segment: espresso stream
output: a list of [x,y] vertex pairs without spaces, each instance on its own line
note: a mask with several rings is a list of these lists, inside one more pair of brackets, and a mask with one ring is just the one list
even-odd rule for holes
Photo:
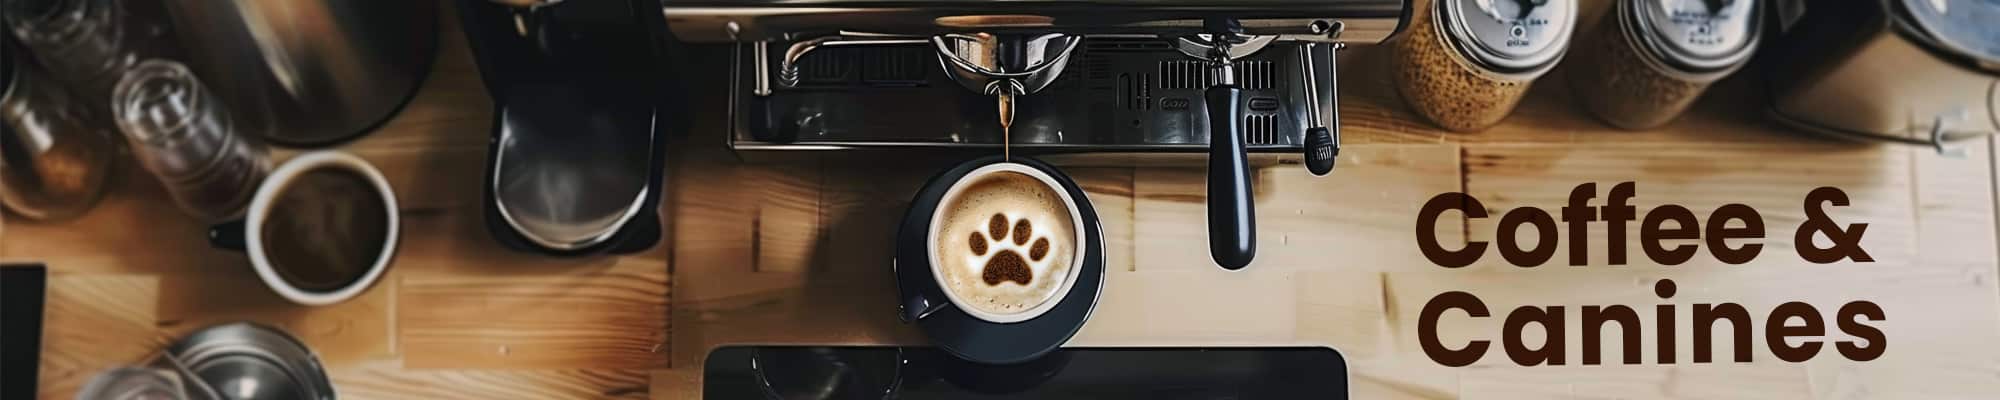
[[1075,228],[1067,207],[1056,190],[1035,177],[1016,172],[1002,171],[982,176],[971,182],[948,204],[941,204],[945,211],[940,217],[940,228],[934,248],[940,263],[938,271],[953,295],[970,304],[961,304],[992,314],[1013,314],[1028,311],[1053,298],[1068,277],[1075,255]]
[[360,279],[376,262],[386,242],[388,231],[388,211],[379,191],[363,176],[353,171],[329,168],[322,168],[302,173],[286,184],[272,204],[259,234],[268,259],[281,278],[297,288],[311,292],[326,292],[340,289]]

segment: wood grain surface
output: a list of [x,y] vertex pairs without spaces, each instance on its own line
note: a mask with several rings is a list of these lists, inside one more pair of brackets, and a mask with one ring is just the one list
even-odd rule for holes
[[[1205,252],[1204,174],[1199,166],[1065,168],[1082,185],[1106,228],[1108,273],[1098,309],[1069,346],[1178,346],[1323,345],[1338,348],[1350,358],[1355,398],[1990,398],[2000,390],[2000,312],[1992,141],[1967,142],[1963,157],[1945,157],[1926,149],[1833,141],[1800,134],[1764,120],[1759,65],[1720,83],[1683,118],[1657,130],[1612,130],[1576,106],[1559,66],[1502,125],[1481,134],[1446,133],[1408,112],[1390,85],[1380,48],[1356,47],[1340,54],[1343,152],[1334,175],[1317,178],[1290,164],[1256,170],[1259,256],[1245,272],[1214,268]],[[323,357],[343,398],[699,398],[702,360],[715,347],[734,344],[922,344],[922,333],[897,321],[889,241],[914,192],[944,164],[912,160],[841,161],[811,156],[787,163],[747,164],[721,145],[726,89],[710,84],[693,86],[692,129],[670,143],[669,187],[661,207],[668,239],[649,251],[623,256],[552,258],[507,250],[488,238],[479,193],[492,108],[454,22],[446,22],[442,57],[412,104],[376,133],[340,147],[378,165],[396,189],[404,222],[398,256],[383,279],[356,299],[324,308],[292,305],[262,286],[241,254],[208,246],[202,225],[177,212],[154,182],[127,163],[104,202],[79,219],[49,224],[10,219],[0,233],[0,260],[46,262],[52,271],[41,367],[42,398],[67,398],[98,370],[141,361],[179,336],[209,324],[245,319],[279,326],[299,336]],[[1474,292],[1499,314],[1522,306],[1651,305],[1734,302],[1760,316],[1781,302],[1802,301],[1825,311],[1859,299],[1881,304],[1890,350],[1876,362],[1851,362],[1827,353],[1801,364],[1772,360],[1762,340],[1752,340],[1757,363],[1687,363],[1662,365],[1649,351],[1642,365],[1518,367],[1496,349],[1472,366],[1451,369],[1427,359],[1416,341],[1417,313],[1432,296],[1448,291]],[[1767,224],[1766,252],[1748,265],[1727,265],[1701,253],[1685,265],[1656,265],[1635,251],[1628,265],[1606,266],[1603,224],[1587,234],[1588,266],[1512,267],[1493,254],[1465,269],[1439,268],[1416,249],[1416,235],[1432,235],[1450,247],[1494,239],[1499,212],[1526,206],[1555,211],[1578,183],[1611,184],[1636,181],[1640,214],[1664,204],[1684,205],[1699,215],[1731,202],[1756,207]],[[1789,251],[1805,192],[1837,185],[1855,205],[1834,210],[1835,219],[1871,223],[1863,244],[1878,262],[1812,264]],[[1495,217],[1475,220],[1451,213],[1436,232],[1415,232],[1416,211],[1431,195],[1462,191],[1480,199]],[[1439,331],[1448,344],[1499,335],[1500,319],[1452,318]],[[1678,282],[1680,295],[1663,301],[1651,289],[1662,278]],[[695,58],[689,69],[723,77],[722,61]],[[1572,322],[1564,334],[1574,363],[1581,329]],[[1684,318],[1679,348],[1691,349]]]

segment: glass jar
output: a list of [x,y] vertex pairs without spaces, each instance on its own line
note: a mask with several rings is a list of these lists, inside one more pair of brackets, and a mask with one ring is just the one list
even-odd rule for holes
[[95,205],[102,196],[117,148],[107,130],[89,122],[88,113],[61,86],[45,77],[33,64],[20,60],[0,83],[4,88],[4,96],[0,96],[0,204],[27,219],[46,221],[68,219],[82,214]]
[[1547,72],[1564,56],[1574,27],[1577,5],[1575,0],[1439,0],[1428,3],[1428,12],[1418,10],[1406,36],[1391,43],[1395,87],[1414,112],[1445,129],[1462,132],[1481,131],[1501,121],[1512,111],[1534,80]]
[[114,88],[112,104],[114,118],[141,165],[159,180],[182,210],[205,221],[216,222],[237,216],[247,206],[257,187],[271,169],[265,147],[246,134],[235,131],[226,107],[181,63],[164,60],[147,60],[134,66]]
[[1570,84],[1581,102],[1594,116],[1618,128],[1637,130],[1662,126],[1685,111],[1710,84],[1736,71],[1750,58],[1761,36],[1761,9],[1755,0],[1713,1],[1617,0],[1591,35],[1578,39],[1577,52],[1580,62],[1569,71]]
[[137,62],[137,55],[131,48],[126,11],[119,0],[8,0],[0,11],[14,34],[26,48],[58,79],[69,85],[83,100],[92,104],[101,104],[125,70]]

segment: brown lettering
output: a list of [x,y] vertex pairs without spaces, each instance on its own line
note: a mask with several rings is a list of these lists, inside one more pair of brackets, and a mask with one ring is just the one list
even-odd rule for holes
[[1603,327],[1607,322],[1617,322],[1622,337],[1621,346],[1623,364],[1641,364],[1640,323],[1636,314],[1631,308],[1621,305],[1613,305],[1608,307],[1586,306],[1582,308],[1582,322],[1584,329],[1582,340],[1584,365],[1599,365],[1601,361],[1601,335]]
[[[1644,252],[1655,262],[1665,265],[1678,265],[1686,262],[1695,255],[1698,246],[1693,244],[1682,244],[1669,249],[1663,246],[1662,242],[1668,240],[1684,240],[1699,239],[1698,225],[1693,213],[1686,208],[1676,205],[1663,205],[1647,213],[1641,227],[1640,239]],[[1663,221],[1671,221],[1677,223],[1673,229],[1667,229],[1661,225]]]
[[1476,262],[1486,249],[1488,243],[1468,240],[1464,248],[1456,251],[1444,249],[1435,236],[1438,220],[1446,210],[1460,210],[1467,219],[1486,218],[1487,214],[1485,207],[1477,199],[1463,193],[1452,192],[1438,195],[1429,200],[1421,209],[1417,221],[1416,234],[1420,252],[1434,263],[1445,268],[1460,268]]
[[[1767,346],[1778,359],[1794,363],[1806,361],[1815,356],[1824,345],[1816,340],[1805,340],[1795,347],[1789,345],[1787,338],[1794,337],[1817,338],[1825,334],[1825,328],[1818,310],[1805,302],[1787,302],[1776,307],[1768,317],[1766,331]],[[1789,325],[1789,321],[1795,318],[1800,319],[1804,325],[1795,326]]]
[[1587,203],[1595,197],[1596,187],[1595,183],[1585,183],[1575,187],[1570,194],[1568,205],[1562,208],[1561,213],[1563,221],[1567,223],[1569,240],[1568,249],[1569,266],[1583,266],[1587,264],[1588,252],[1587,238],[1589,230],[1587,224],[1597,219],[1597,211]]
[[1627,265],[1626,222],[1634,219],[1636,215],[1636,208],[1627,203],[1635,196],[1635,183],[1629,181],[1620,183],[1614,186],[1607,197],[1609,203],[1601,210],[1601,217],[1607,223],[1606,242],[1608,264],[1613,265]]
[[[1851,259],[1856,262],[1873,262],[1872,258],[1859,244],[1869,224],[1864,223],[1847,224],[1843,226],[1832,221],[1821,207],[1823,203],[1830,203],[1835,206],[1846,206],[1850,204],[1847,195],[1836,187],[1820,187],[1809,192],[1804,201],[1804,211],[1806,219],[1799,227],[1794,237],[1795,247],[1802,258],[1810,262],[1822,264],[1835,262],[1843,258]],[[1832,246],[1819,249],[1812,239],[1815,232],[1827,237]]]
[[1886,338],[1882,331],[1872,326],[1856,321],[1854,317],[1860,316],[1876,322],[1886,321],[1884,313],[1879,305],[1868,301],[1855,301],[1842,306],[1837,313],[1837,325],[1840,330],[1851,336],[1867,342],[1867,346],[1857,345],[1855,341],[1840,341],[1835,346],[1842,355],[1853,361],[1868,361],[1876,359],[1883,355],[1886,350]]
[[1438,321],[1444,312],[1451,309],[1464,310],[1470,317],[1483,318],[1491,316],[1488,309],[1477,297],[1465,292],[1451,291],[1436,296],[1428,302],[1420,312],[1418,329],[1420,345],[1427,356],[1435,362],[1445,366],[1458,367],[1469,365],[1479,360],[1488,350],[1490,343],[1484,340],[1471,340],[1463,349],[1452,349],[1439,342]]
[[[1677,343],[1675,325],[1675,306],[1671,304],[1656,305],[1656,319],[1657,361],[1661,364],[1673,364],[1677,362]],[[1677,293],[1677,285],[1669,279],[1661,279],[1655,283],[1654,292],[1662,299],[1670,299]]]
[[[1503,326],[1503,344],[1509,358],[1519,365],[1524,366],[1547,365],[1556,366],[1565,365],[1564,306],[1551,306],[1546,309],[1524,306],[1510,312]],[[1546,331],[1545,340],[1539,348],[1529,349],[1523,341],[1522,332],[1530,322],[1539,325]]]
[[1693,312],[1695,330],[1693,338],[1694,353],[1694,363],[1711,363],[1713,349],[1712,340],[1714,323],[1720,319],[1729,319],[1733,332],[1733,351],[1736,362],[1752,362],[1752,346],[1751,342],[1750,319],[1746,309],[1736,303],[1723,303],[1716,305],[1697,303]]
[[[1554,222],[1550,215],[1537,208],[1525,207],[1511,210],[1502,217],[1499,224],[1496,239],[1500,243],[1499,252],[1510,264],[1521,267],[1530,267],[1539,266],[1553,256],[1557,238]],[[1533,249],[1522,249],[1516,233],[1522,223],[1532,224],[1537,231],[1538,241]]]
[[[1762,239],[1765,234],[1762,216],[1752,208],[1742,204],[1727,204],[1715,210],[1709,218],[1706,235],[1706,241],[1711,253],[1719,260],[1728,264],[1744,264],[1755,258],[1764,246],[1760,243],[1746,243],[1736,249],[1728,247],[1727,239]],[[1733,220],[1743,221],[1744,226],[1737,228],[1728,228],[1728,221]]]

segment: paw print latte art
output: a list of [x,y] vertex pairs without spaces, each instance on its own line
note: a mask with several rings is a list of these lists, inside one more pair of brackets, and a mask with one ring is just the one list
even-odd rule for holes
[[[1051,244],[1046,237],[1034,237],[1033,226],[1029,220],[1023,219],[1010,223],[1004,214],[995,214],[990,218],[989,227],[984,233],[977,231],[970,235],[967,245],[975,257],[985,257],[985,262],[973,262],[982,266],[982,280],[989,285],[999,285],[1010,281],[1024,286],[1033,284],[1034,270],[1047,270],[1046,265],[1038,268],[1032,264],[1046,260]],[[1029,245],[1029,239],[1033,237],[1033,244]],[[1007,241],[1010,231],[1012,239]]]
[[993,314],[1013,314],[1031,310],[1054,297],[1068,277],[1076,255],[1074,222],[1067,206],[1055,190],[1034,177],[1014,172],[998,172],[977,178],[942,207],[934,250],[938,256],[939,277],[949,291],[968,306]]

